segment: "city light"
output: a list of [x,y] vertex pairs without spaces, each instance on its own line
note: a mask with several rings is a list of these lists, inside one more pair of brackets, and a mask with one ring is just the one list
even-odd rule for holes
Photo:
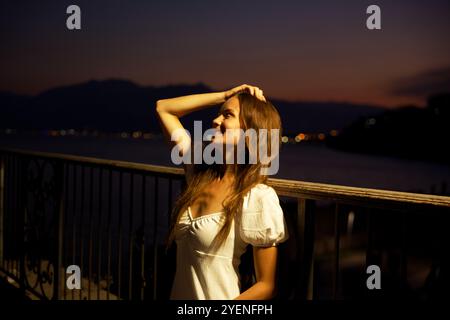
[[142,136],[142,132],[140,131],[136,131],[132,133],[132,137],[136,139],[141,137]]

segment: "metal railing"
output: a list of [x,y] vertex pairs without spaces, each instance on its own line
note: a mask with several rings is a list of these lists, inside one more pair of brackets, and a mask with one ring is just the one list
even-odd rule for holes
[[[157,299],[168,297],[173,269],[173,261],[164,249],[172,205],[183,184],[182,169],[127,162],[48,153],[13,150],[0,150],[0,275],[24,292],[41,299]],[[382,249],[374,231],[379,223],[378,216],[388,214],[389,219],[400,217],[400,280],[407,282],[407,258],[409,241],[407,225],[412,215],[426,215],[437,219],[433,225],[439,226],[440,219],[450,213],[450,197],[359,188],[277,179],[270,179],[269,184],[275,188],[282,201],[291,236],[290,240],[280,248],[284,262],[280,261],[280,297],[289,299],[342,298],[342,285],[346,282],[341,278],[342,257],[352,251],[348,235],[358,236],[347,229],[347,237],[343,232],[351,214],[364,222],[363,240],[356,241],[358,247],[363,245],[365,254],[364,266],[381,262],[379,253]],[[69,276],[65,269],[72,264],[81,267],[81,290],[70,290],[66,284]],[[333,230],[331,236],[315,234],[321,225],[318,221],[319,213],[332,210]],[[321,265],[327,265],[326,271],[332,274],[329,293],[320,294],[317,271]],[[440,244],[443,233],[435,232],[431,245]],[[431,257],[439,260],[441,252],[438,248]]]

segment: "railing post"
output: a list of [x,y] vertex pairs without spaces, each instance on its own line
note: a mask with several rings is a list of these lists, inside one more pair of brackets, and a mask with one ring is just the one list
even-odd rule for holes
[[401,214],[401,233],[400,256],[400,278],[402,282],[402,290],[406,290],[407,284],[407,261],[408,257],[407,250],[408,246],[407,245],[407,236],[408,236],[407,232],[408,225],[407,227],[408,220],[406,215],[403,211]]
[[140,301],[144,300],[145,294],[146,283],[145,264],[145,244],[146,236],[145,238],[146,224],[146,176],[144,173],[142,176],[142,185],[141,189],[142,199],[142,219],[141,226],[139,230],[139,234],[136,238],[139,240],[140,252]]
[[3,240],[4,236],[4,229],[3,225],[4,217],[4,195],[5,185],[4,181],[5,173],[5,163],[3,154],[0,154],[0,266],[3,266],[4,258],[4,244]]
[[158,274],[158,251],[157,236],[158,214],[158,206],[159,184],[159,179],[156,175],[155,179],[154,204],[154,209],[153,232],[153,300],[156,300],[158,291],[157,290],[158,278],[157,280]]
[[296,298],[304,300],[312,300],[314,294],[313,290],[314,286],[314,230],[315,225],[314,220],[314,208],[315,204],[313,200],[307,200],[302,198],[298,198],[297,207],[297,219],[298,241],[298,260],[300,271],[299,282],[297,288]]
[[21,292],[24,296],[26,291],[26,281],[27,276],[25,266],[25,225],[26,209],[27,187],[26,189],[27,177],[26,179],[28,164],[28,158],[26,157],[18,156],[17,160],[19,163],[19,169],[18,178],[19,188],[18,186],[19,194],[19,205],[17,218],[19,219],[19,234],[17,239],[20,239],[17,244],[20,246],[19,251],[19,276]]
[[340,286],[340,278],[339,280],[340,274],[340,207],[337,202],[335,205],[335,214],[334,237],[334,248],[333,271],[333,298],[334,300],[338,299]]
[[57,161],[55,164],[55,176],[57,189],[57,194],[56,198],[58,203],[57,210],[57,235],[56,256],[54,270],[54,288],[52,300],[59,300],[61,297],[60,286],[61,284],[60,281],[65,278],[62,274],[62,267],[63,269],[62,260],[63,252],[64,230],[64,194],[67,190],[64,190],[64,179],[68,177],[64,177],[64,163],[61,161]]

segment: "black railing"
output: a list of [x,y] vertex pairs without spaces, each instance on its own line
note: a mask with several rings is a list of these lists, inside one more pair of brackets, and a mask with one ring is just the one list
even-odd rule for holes
[[[164,238],[168,225],[168,217],[175,193],[179,191],[182,177],[179,170],[160,167],[78,157],[33,153],[3,151],[1,155],[2,207],[2,232],[1,271],[22,288],[43,299],[141,299],[158,297],[158,257],[164,254]],[[70,265],[77,265],[81,268],[82,290],[67,290],[65,268]]]
[[[163,299],[168,297],[174,264],[164,247],[172,205],[183,184],[182,169],[58,154],[9,150],[0,150],[0,276],[26,294],[43,299]],[[372,264],[381,265],[383,270],[389,269],[393,261],[397,261],[396,272],[386,272],[390,282],[408,286],[408,265],[415,268],[419,263],[408,261],[408,258],[432,263],[422,287],[429,287],[441,280],[432,278],[433,268],[439,267],[444,255],[442,221],[450,212],[450,197],[338,186],[287,180],[271,179],[270,183],[280,195],[291,235],[290,241],[280,246],[279,299],[345,298],[356,294],[365,284],[365,268]],[[81,290],[68,289],[66,268],[71,265],[79,266],[81,271]],[[428,238],[418,245],[416,230],[418,226]],[[347,269],[360,276],[357,280],[348,278]],[[353,283],[357,283],[356,289],[346,290]],[[404,288],[400,291],[407,294]]]

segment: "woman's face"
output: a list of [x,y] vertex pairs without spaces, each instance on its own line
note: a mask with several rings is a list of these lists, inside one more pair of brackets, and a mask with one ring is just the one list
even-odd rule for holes
[[213,121],[213,128],[221,132],[221,134],[214,136],[212,141],[215,143],[228,143],[237,144],[239,140],[240,127],[240,123],[239,116],[240,112],[239,99],[235,96],[233,96],[224,103],[220,109],[219,114]]

